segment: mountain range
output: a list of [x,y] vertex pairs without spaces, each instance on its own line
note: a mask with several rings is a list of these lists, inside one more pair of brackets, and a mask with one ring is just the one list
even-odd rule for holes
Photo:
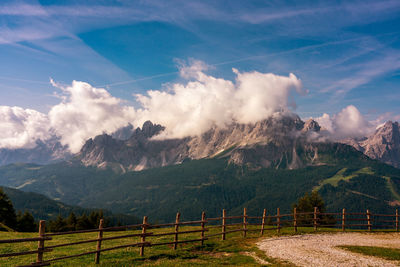
[[[249,164],[255,167],[269,167],[294,169],[306,166],[319,164],[318,153],[313,144],[313,137],[317,136],[321,129],[317,122],[311,119],[304,123],[296,114],[289,114],[284,116],[280,115],[252,124],[239,124],[235,123],[222,127],[214,127],[199,136],[176,139],[160,139],[156,137],[164,130],[163,126],[154,124],[149,121],[145,122],[141,128],[134,129],[132,125],[122,128],[110,135],[104,134],[97,136],[86,141],[79,153],[72,155],[69,151],[67,146],[63,146],[56,137],[44,142],[38,140],[36,147],[29,149],[0,149],[0,166],[15,163],[25,163],[48,164],[68,160],[79,161],[85,166],[95,166],[99,168],[111,168],[118,172],[137,171],[149,168],[178,164],[186,160],[209,158],[222,155],[230,158],[230,161],[236,164]],[[400,139],[399,122],[388,121],[376,129],[372,135],[360,138],[354,138],[336,141],[352,146],[372,159],[376,159],[393,166],[400,167]],[[301,155],[297,154],[297,147],[302,147]]]
[[196,219],[203,209],[210,216],[217,216],[223,207],[230,213],[238,213],[244,207],[248,207],[249,211],[261,213],[263,207],[271,211],[279,206],[284,211],[288,211],[297,199],[311,190],[318,190],[326,202],[329,210],[338,210],[345,207],[349,210],[362,210],[367,208],[379,212],[392,212],[400,203],[400,170],[374,159],[366,153],[374,152],[378,160],[389,160],[394,165],[399,160],[395,153],[389,152],[398,149],[398,123],[388,122],[377,129],[374,135],[363,139],[344,140],[340,142],[318,142],[321,128],[314,120],[303,121],[296,115],[291,114],[283,116],[277,116],[252,124],[232,124],[221,128],[215,127],[200,136],[177,139],[160,139],[158,134],[164,130],[163,126],[147,122],[140,128],[135,129],[131,127],[118,137],[104,134],[88,140],[79,153],[69,159],[46,165],[28,164],[13,164],[0,167],[0,184],[25,191],[41,193],[52,199],[61,201],[69,205],[77,205],[88,208],[101,208],[110,210],[114,213],[122,213],[138,216],[148,215],[152,220],[170,221],[177,210],[181,211],[183,218]]
[[20,148],[14,149],[4,148],[0,148],[0,166],[15,163],[26,163],[47,164],[61,161],[66,160],[72,157],[72,155],[69,151],[67,146],[64,146],[60,143],[58,138],[54,136],[54,137],[44,142],[40,140],[36,140],[36,146],[32,148]]

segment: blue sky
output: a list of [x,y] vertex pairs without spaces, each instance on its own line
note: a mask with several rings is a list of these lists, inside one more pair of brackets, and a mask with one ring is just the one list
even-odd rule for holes
[[302,117],[319,116],[325,112],[333,115],[352,103],[371,120],[381,116],[387,119],[400,120],[400,1],[363,1],[0,1],[0,105],[30,108],[45,113],[54,105],[60,102],[57,91],[49,82],[50,77],[59,83],[71,84],[72,80],[85,81],[96,87],[104,87],[114,96],[135,104],[133,94],[144,93],[149,89],[162,90],[164,84],[179,82],[182,78],[178,74],[177,63],[193,59],[200,60],[213,67],[207,73],[213,76],[233,80],[232,67],[242,72],[253,71],[283,75],[295,74],[309,93],[304,96],[296,95],[297,113]]

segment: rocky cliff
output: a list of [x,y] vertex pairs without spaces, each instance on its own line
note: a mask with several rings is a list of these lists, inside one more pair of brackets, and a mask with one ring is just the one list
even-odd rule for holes
[[375,133],[368,137],[357,140],[354,139],[350,140],[346,140],[346,143],[351,145],[372,159],[376,159],[399,168],[400,166],[400,138],[399,123],[397,122],[388,121],[376,129]]
[[280,115],[252,124],[241,124],[235,123],[222,128],[216,126],[199,136],[189,137],[181,139],[168,139],[160,140],[154,137],[165,129],[159,125],[155,125],[149,121],[145,123],[141,129],[137,128],[128,140],[118,140],[106,134],[88,140],[76,157],[86,166],[96,166],[102,168],[110,167],[124,171],[137,171],[149,168],[178,164],[186,160],[216,157],[229,157],[230,162],[239,165],[245,165],[256,168],[261,167],[287,168],[294,169],[310,165],[323,164],[319,161],[317,145],[307,141],[307,137],[310,132],[318,132],[320,128],[316,121],[310,120],[305,123],[295,114]]

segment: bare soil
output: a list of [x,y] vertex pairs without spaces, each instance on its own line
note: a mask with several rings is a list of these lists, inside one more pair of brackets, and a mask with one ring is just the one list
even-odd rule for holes
[[376,257],[354,253],[336,246],[350,245],[361,246],[374,246],[392,248],[400,248],[400,233],[330,233],[328,234],[313,234],[289,236],[285,236],[265,239],[257,243],[258,247],[265,252],[267,256],[290,262],[298,266],[319,266],[323,267],[334,266],[339,266],[343,267],[350,266],[400,266],[400,261],[391,261]]

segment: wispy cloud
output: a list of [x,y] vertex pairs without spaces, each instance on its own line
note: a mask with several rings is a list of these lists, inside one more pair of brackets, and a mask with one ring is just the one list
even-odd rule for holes
[[343,78],[335,82],[331,85],[321,90],[322,93],[325,93],[334,91],[334,97],[342,97],[349,92],[354,89],[368,83],[372,80],[386,73],[398,70],[400,67],[400,52],[391,50],[386,52],[386,54],[380,57],[371,60],[367,62],[363,62],[362,64],[358,64],[359,70],[352,73],[345,78]]
[[252,23],[262,23],[284,19],[305,15],[313,15],[319,13],[330,12],[333,10],[330,8],[310,8],[306,9],[295,10],[277,11],[279,12],[272,10],[262,10],[255,14],[245,14],[240,17],[241,20],[246,21]]

